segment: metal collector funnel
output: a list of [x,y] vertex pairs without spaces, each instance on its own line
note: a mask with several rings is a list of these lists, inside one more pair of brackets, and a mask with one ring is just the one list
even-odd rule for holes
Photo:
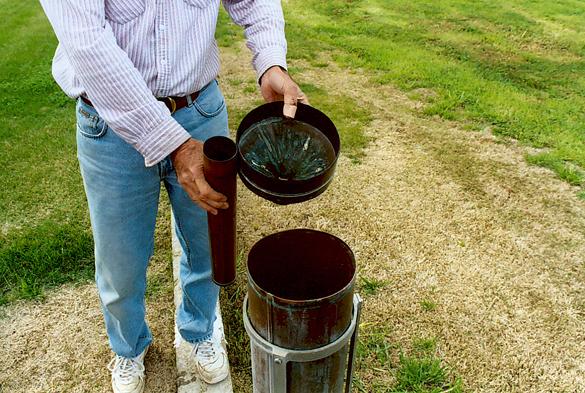
[[274,102],[259,106],[246,115],[239,126],[236,138],[240,159],[239,174],[242,181],[252,192],[264,198],[279,204],[288,204],[302,202],[313,198],[325,191],[333,177],[340,149],[339,135],[333,122],[322,112],[310,106],[299,103],[295,119],[284,118],[282,114],[283,102]]

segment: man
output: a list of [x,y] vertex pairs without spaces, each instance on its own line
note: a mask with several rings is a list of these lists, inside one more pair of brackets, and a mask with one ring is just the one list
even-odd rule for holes
[[[184,302],[179,307],[176,323],[181,336],[193,346],[193,360],[201,378],[208,383],[218,383],[228,375],[227,357],[213,328],[218,288],[211,280],[206,215],[227,207],[226,197],[213,190],[206,181],[202,169],[202,141],[214,135],[228,135],[227,116],[224,100],[216,81],[219,70],[218,50],[214,37],[220,0],[40,0],[59,41],[53,64],[53,75],[66,94],[76,99],[78,157],[88,202],[95,244],[96,280],[110,345],[115,355],[109,365],[112,375],[112,386],[115,393],[142,392],[144,387],[144,357],[152,338],[145,319],[146,268],[153,249],[153,238],[161,180],[167,189],[176,221],[176,231],[183,250],[180,270]],[[244,27],[263,95],[267,101],[285,99],[285,115],[294,117],[297,100],[303,100],[300,90],[286,72],[286,45],[282,12],[279,0],[222,0],[232,20]]]

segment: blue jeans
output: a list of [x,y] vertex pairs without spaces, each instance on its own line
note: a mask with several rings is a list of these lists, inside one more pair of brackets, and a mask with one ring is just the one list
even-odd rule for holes
[[[193,202],[179,184],[169,156],[155,166],[146,168],[141,155],[107,126],[94,108],[78,100],[76,109],[78,157],[88,202],[95,246],[95,276],[107,332],[112,350],[117,354],[126,357],[138,356],[150,343],[153,337],[145,320],[146,269],[153,252],[155,224],[162,181],[168,193],[176,221],[175,230],[183,250],[180,271],[183,300],[177,313],[177,326],[184,340],[194,343],[211,337],[219,289],[212,281],[206,212]],[[196,101],[174,113],[173,117],[196,139],[203,141],[215,135],[228,135],[228,125],[224,99],[215,80],[201,91]]]

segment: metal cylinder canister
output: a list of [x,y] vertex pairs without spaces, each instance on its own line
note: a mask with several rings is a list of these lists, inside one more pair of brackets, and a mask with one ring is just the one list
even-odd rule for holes
[[248,293],[244,308],[244,323],[251,340],[252,368],[254,391],[258,393],[340,393],[351,384],[351,374],[346,371],[353,361],[353,344],[356,340],[360,301],[356,302],[357,295],[353,295],[356,272],[355,260],[352,251],[343,241],[332,235],[318,231],[306,229],[295,229],[269,235],[257,242],[250,251],[247,262],[248,282]]
[[237,149],[235,144],[231,139],[221,136],[215,136],[205,141],[203,148],[203,169],[207,181],[212,188],[226,196],[229,207],[225,209],[218,209],[218,215],[208,214],[208,224],[212,266],[212,277],[214,282],[221,286],[226,286],[235,281],[236,271],[236,210],[237,190],[236,186],[237,166]]

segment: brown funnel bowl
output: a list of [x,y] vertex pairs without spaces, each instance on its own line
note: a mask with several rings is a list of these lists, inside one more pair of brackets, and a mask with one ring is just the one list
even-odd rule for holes
[[235,266],[236,258],[236,201],[237,149],[235,144],[231,139],[221,136],[216,136],[205,141],[203,148],[204,158],[203,167],[206,180],[213,189],[225,195],[230,206],[226,209],[218,209],[218,215],[208,214],[208,224],[212,266],[212,279],[217,285],[224,286],[231,284],[235,280],[236,270]]
[[340,149],[340,140],[338,132],[332,121],[322,112],[310,106],[299,103],[295,117],[295,121],[305,123],[315,128],[328,140],[333,150],[334,157],[323,170],[314,176],[301,179],[292,179],[268,176],[254,168],[246,158],[246,150],[242,143],[255,126],[269,119],[283,119],[283,101],[277,101],[259,106],[246,115],[238,127],[236,138],[238,146],[240,160],[239,165],[239,175],[244,185],[255,194],[275,203],[283,205],[307,201],[321,194],[327,189],[333,178]]

